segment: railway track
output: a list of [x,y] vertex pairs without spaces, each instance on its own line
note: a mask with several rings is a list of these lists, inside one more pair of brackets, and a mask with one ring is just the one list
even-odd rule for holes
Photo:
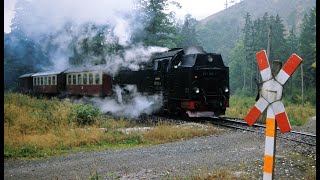
[[[236,118],[220,117],[216,117],[218,118],[214,118],[213,117],[214,121],[202,120],[202,122],[209,122],[216,125],[231,128],[247,131],[265,134],[265,131],[266,127],[264,124],[260,124],[256,123],[250,127],[243,119]],[[277,138],[279,138],[304,144],[306,144],[312,146],[316,146],[316,135],[314,134],[303,132],[294,131],[290,131],[289,133],[284,134],[280,133],[280,131],[278,127],[277,130]]]
[[[203,123],[208,123],[223,127],[242,130],[244,131],[253,132],[263,134],[267,133],[266,132],[266,126],[263,124],[255,123],[254,125],[250,126],[242,119],[238,118],[222,117],[217,117],[209,119],[207,118],[191,118],[193,119],[188,118],[161,116],[150,116],[140,119],[140,120],[142,124],[148,119],[152,119],[152,123],[155,124],[161,121],[164,121],[177,124],[183,124],[189,122],[200,123],[205,124]],[[288,132],[290,133],[282,134],[279,129],[278,127],[277,129],[277,138],[285,139],[286,140],[308,145],[311,146],[316,146],[316,135],[311,133],[294,131],[295,130]]]

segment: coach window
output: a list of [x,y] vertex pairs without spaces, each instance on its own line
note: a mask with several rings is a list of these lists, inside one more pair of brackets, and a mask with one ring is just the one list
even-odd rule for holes
[[36,78],[34,76],[33,81],[33,85],[36,85]]
[[39,80],[40,82],[39,77],[36,77],[37,81],[37,84],[35,85],[39,85],[40,84]]
[[93,84],[93,74],[91,73],[89,73],[89,84]]
[[100,75],[101,74],[97,73],[95,75],[95,84],[100,84]]
[[43,85],[43,77],[40,77],[40,85]]
[[83,84],[87,84],[87,74],[83,74]]
[[52,85],[56,85],[56,76],[52,76]]
[[47,77],[44,77],[44,85],[47,85]]
[[67,79],[69,80],[67,81],[69,86],[70,84],[71,86],[71,75],[69,74]]
[[82,74],[78,74],[78,84],[82,84]]
[[76,74],[73,74],[72,77],[73,77],[73,81],[72,84],[75,85],[76,85]]
[[51,85],[51,76],[48,76],[48,85]]

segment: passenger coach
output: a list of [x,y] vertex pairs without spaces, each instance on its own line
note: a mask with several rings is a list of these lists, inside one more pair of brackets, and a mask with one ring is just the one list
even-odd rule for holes
[[56,72],[50,71],[52,72],[44,72],[36,73],[32,75],[33,87],[33,93],[36,94],[40,94],[55,95],[61,92],[64,92],[65,88],[64,83],[65,85],[65,77],[63,73],[63,71],[54,71]]
[[91,96],[108,96],[112,94],[112,78],[104,72],[105,68],[102,66],[96,66],[92,67],[70,68],[64,72],[64,73],[66,77],[66,92],[68,95]]

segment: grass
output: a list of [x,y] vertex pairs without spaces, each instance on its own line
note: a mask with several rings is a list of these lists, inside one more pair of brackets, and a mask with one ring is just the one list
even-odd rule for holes
[[66,99],[61,101],[57,99],[36,98],[16,93],[6,92],[4,96],[5,100],[4,107],[4,158],[39,158],[59,155],[72,152],[97,150],[102,149],[125,148],[139,147],[168,142],[216,133],[216,131],[212,126],[205,129],[201,127],[184,127],[180,128],[173,124],[163,123],[156,124],[154,129],[144,133],[132,133],[128,134],[120,132],[118,129],[138,126],[136,122],[123,119],[115,119],[102,114],[92,107],[85,105],[74,104]]
[[[291,125],[301,126],[305,124],[311,117],[316,115],[316,108],[309,103],[307,103],[303,106],[298,104],[289,103],[285,98],[283,101],[285,106],[286,111]],[[227,110],[225,116],[230,117],[244,118],[256,102],[255,97],[235,96],[231,96],[230,99],[230,106]],[[261,123],[265,123],[265,119],[263,115],[261,115],[257,122]]]

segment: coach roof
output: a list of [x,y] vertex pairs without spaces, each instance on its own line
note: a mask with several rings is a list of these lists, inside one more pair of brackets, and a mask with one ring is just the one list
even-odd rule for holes
[[31,77],[32,74],[35,74],[33,73],[27,73],[29,74],[24,74],[19,77],[19,78],[30,77]]
[[32,75],[32,77],[39,76],[54,75],[60,74],[60,73],[64,71],[48,71],[46,72],[39,72]]
[[64,72],[66,73],[75,73],[79,72],[94,71],[102,71],[107,70],[107,66],[105,65],[98,65],[94,66],[90,66],[86,67],[88,66],[79,67],[69,68],[69,69]]

